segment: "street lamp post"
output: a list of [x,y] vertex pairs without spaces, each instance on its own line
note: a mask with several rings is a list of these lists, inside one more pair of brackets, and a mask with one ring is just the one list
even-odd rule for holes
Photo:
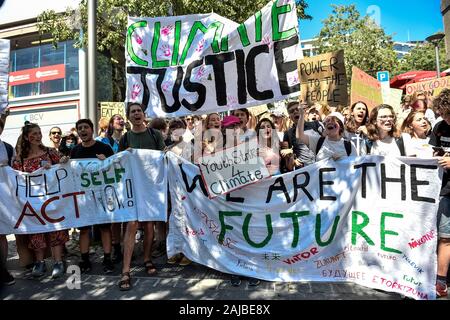
[[440,70],[439,51],[439,43],[445,36],[445,34],[441,33],[437,33],[426,38],[426,42],[427,41],[433,44],[435,47],[436,64],[437,78],[441,77],[440,76]]

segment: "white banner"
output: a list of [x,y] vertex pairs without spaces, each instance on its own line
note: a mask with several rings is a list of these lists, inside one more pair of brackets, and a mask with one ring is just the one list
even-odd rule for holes
[[32,173],[25,173],[6,167],[0,167],[0,234],[21,234],[46,232],[104,223],[134,221],[166,221],[167,204],[166,197],[167,172],[164,162],[164,153],[158,151],[133,149],[131,153],[127,151],[119,153],[103,161],[95,159],[72,160],[66,164],[53,165],[48,171],[42,168]]
[[241,187],[255,183],[270,176],[269,172],[262,157],[258,156],[258,146],[256,138],[248,142],[239,144],[235,147],[225,149],[208,156],[200,157],[199,160],[200,169],[208,191],[210,198],[213,198],[219,195],[228,193]]
[[294,0],[279,0],[269,3],[245,22],[240,25],[215,14],[207,14],[153,18],[137,17],[129,17],[126,44],[127,89],[126,102],[135,102],[142,103],[147,107],[146,112],[149,117],[174,117],[190,114],[204,114],[260,105],[297,95],[300,90],[296,59],[303,57],[299,46],[298,23]]
[[168,241],[168,257],[182,251],[189,259],[223,272],[243,275],[273,281],[350,281],[373,288],[400,293],[415,299],[435,299],[436,255],[437,232],[436,227],[436,216],[442,172],[438,167],[436,160],[424,160],[415,158],[351,157],[341,161],[322,161],[297,171],[264,180],[257,184],[245,187],[225,196],[209,200],[197,167],[169,153],[169,183],[173,210],[170,219],[170,231]]
[[10,40],[4,39],[0,39],[0,115],[3,111],[8,105],[8,82],[9,70],[10,48]]

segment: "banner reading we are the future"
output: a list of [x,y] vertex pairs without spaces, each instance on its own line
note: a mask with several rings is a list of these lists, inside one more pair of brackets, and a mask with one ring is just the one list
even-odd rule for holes
[[167,179],[163,153],[159,151],[147,150],[133,150],[119,153],[103,161],[93,159],[73,160],[66,164],[57,164],[46,170],[42,168],[32,173],[25,173],[13,170],[9,167],[0,167],[0,234],[20,234],[39,233],[104,223],[134,221],[166,221],[166,187]]
[[297,67],[297,59],[303,57],[299,48],[298,23],[294,0],[273,0],[241,25],[215,14],[206,14],[152,18],[140,17],[129,17],[126,44],[127,89],[126,101],[141,103],[146,106],[146,113],[151,117],[174,117],[189,114],[204,114],[254,106],[284,99],[297,94],[300,90]]
[[276,281],[350,281],[373,288],[396,292],[415,299],[435,299],[435,279],[437,266],[435,249],[437,240],[436,215],[442,172],[438,167],[436,161],[413,158],[385,158],[380,156],[352,157],[336,162],[331,160],[318,162],[303,169],[270,178],[209,201],[198,167],[169,153],[169,182],[172,205],[171,226],[168,241],[168,257],[182,251],[189,259],[223,272]]

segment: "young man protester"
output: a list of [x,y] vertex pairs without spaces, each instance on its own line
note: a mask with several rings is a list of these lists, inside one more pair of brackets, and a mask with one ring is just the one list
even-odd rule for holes
[[437,297],[446,297],[448,293],[447,283],[449,283],[448,275],[450,260],[450,89],[444,89],[435,99],[434,104],[435,108],[440,114],[443,120],[436,124],[432,131],[429,143],[433,146],[440,147],[439,149],[435,149],[435,156],[437,156],[439,165],[443,168],[444,172],[441,191],[440,192],[440,201],[437,215],[438,223],[438,234],[439,234],[437,254],[438,263],[436,287],[436,293]]
[[[141,104],[131,103],[126,110],[126,115],[132,126],[131,130],[124,134],[119,143],[119,152],[130,148],[158,150],[163,151],[165,147],[164,139],[160,131],[152,128],[147,128],[144,122],[145,118],[144,109]],[[124,249],[122,275],[119,285],[120,291],[131,290],[131,285],[130,266],[135,243],[135,237],[138,225],[138,221],[129,221],[127,225],[123,243]],[[152,254],[152,246],[154,234],[154,222],[142,222],[144,229],[144,266],[148,275],[154,275],[157,271],[151,260]]]
[[[76,122],[76,130],[82,142],[73,148],[70,155],[70,159],[77,159],[96,158],[100,160],[103,160],[115,154],[110,146],[98,141],[94,140],[93,135],[94,132],[92,120],[88,119],[81,119]],[[112,238],[111,233],[111,224],[102,224],[100,225],[102,244],[104,252],[104,257],[103,264],[105,273],[111,273],[114,269],[114,265],[111,259]],[[91,226],[80,227],[80,237],[79,237],[81,256],[81,261],[79,264],[81,272],[88,272],[91,268],[91,263],[89,259],[90,232]]]

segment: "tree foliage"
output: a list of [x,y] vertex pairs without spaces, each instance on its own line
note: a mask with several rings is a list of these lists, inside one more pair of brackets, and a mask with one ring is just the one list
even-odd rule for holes
[[325,53],[344,49],[345,55],[345,62],[348,79],[351,79],[351,67],[355,66],[375,77],[377,71],[387,70],[392,72],[397,64],[397,60],[393,45],[392,37],[385,34],[384,30],[376,25],[374,21],[368,16],[362,17],[354,5],[345,6],[331,5],[333,8],[333,12],[328,18],[323,21],[323,26],[316,42],[319,53]]
[[[113,82],[113,101],[123,101],[125,86],[125,56],[124,49],[127,20],[127,16],[155,17],[173,15],[179,15],[209,13],[213,12],[236,22],[240,24],[267,4],[269,0],[224,0],[220,1],[212,0],[148,0],[144,1],[132,0],[97,0],[97,51],[109,58],[112,64]],[[82,0],[77,10],[68,10],[62,14],[58,14],[54,11],[45,11],[38,18],[38,29],[43,34],[51,34],[55,45],[59,42],[71,39],[76,40],[76,47],[87,47],[87,0]],[[297,14],[300,19],[312,19],[305,12],[307,5],[306,0],[297,0]]]
[[[407,55],[401,60],[398,66],[395,71],[395,75],[407,72],[408,71],[425,70],[432,71],[436,70],[436,59],[435,48],[433,44],[429,43],[424,43],[416,47]],[[450,62],[446,58],[445,46],[443,42],[441,42],[440,45],[439,57],[440,61],[440,67],[441,71],[450,68]]]

